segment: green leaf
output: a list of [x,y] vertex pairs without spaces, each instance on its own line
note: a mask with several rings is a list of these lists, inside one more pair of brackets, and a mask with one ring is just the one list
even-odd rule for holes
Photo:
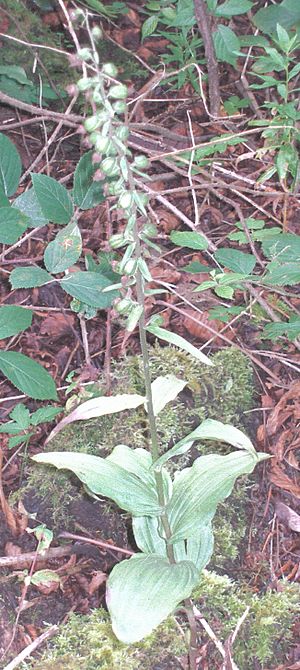
[[222,62],[227,62],[236,67],[237,61],[237,55],[244,55],[240,53],[240,41],[237,35],[227,26],[219,24],[216,32],[213,33],[213,37],[216,54],[218,60]]
[[[70,452],[49,452],[36,455],[32,459],[38,462],[51,464],[60,469],[67,469],[73,472],[94,494],[106,497],[114,501],[118,506],[134,515],[143,516],[143,515],[156,516],[162,512],[158,500],[154,480],[151,488],[139,477],[107,459],[86,454]],[[144,475],[150,478],[149,468]]]
[[61,582],[61,579],[59,575],[55,571],[48,569],[45,569],[37,571],[30,577],[30,583],[34,585],[49,585],[53,582]]
[[25,215],[29,218],[26,226],[35,228],[38,227],[42,227],[50,222],[48,220],[44,215],[41,209],[34,190],[35,189],[31,188],[26,191],[16,198],[12,206],[15,207]]
[[74,203],[83,210],[86,210],[96,206],[104,200],[103,188],[104,182],[94,181],[93,177],[99,165],[92,162],[92,158],[95,151],[91,150],[83,155],[77,165],[74,175],[74,184],[73,193]]
[[266,458],[265,454],[253,454],[247,451],[241,451],[224,456],[212,454],[197,458],[191,468],[187,468],[177,473],[174,483],[172,496],[166,508],[172,533],[172,543],[193,536],[199,525],[199,518],[204,522],[210,522],[215,513],[217,505],[231,493],[235,481],[238,476],[252,472],[259,461]]
[[27,442],[29,439],[33,434],[34,433],[29,433],[27,432],[26,434],[14,436],[9,438],[8,444],[8,448],[11,449],[19,445],[20,444]]
[[253,4],[250,0],[225,0],[227,1],[217,7],[214,12],[214,15],[218,17],[223,17],[230,18],[233,16],[246,13],[252,8]]
[[17,189],[22,169],[21,160],[19,155],[15,146],[4,134],[0,133],[0,191],[4,193],[8,197],[13,195]]
[[0,66],[0,75],[4,75],[8,77],[13,79],[19,83],[23,85],[32,86],[32,82],[28,79],[25,71],[22,67],[14,65],[10,66],[11,65],[3,65],[5,66]]
[[158,15],[153,14],[153,15],[148,17],[144,22],[142,26],[142,38],[143,40],[147,37],[153,34],[158,24],[159,19]]
[[[186,560],[191,561],[197,568],[200,573],[207,565],[213,553],[214,541],[211,523],[207,523],[199,526],[199,527],[193,536],[188,538],[186,542]],[[174,546],[176,548],[176,542]]]
[[213,365],[212,361],[199,350],[182,337],[158,326],[154,324],[149,324],[146,328],[146,330],[155,336],[186,351],[192,355],[203,363],[207,365]]
[[273,341],[285,335],[291,342],[300,336],[300,319],[295,315],[287,322],[270,323],[265,326],[261,335],[261,339],[269,339]]
[[46,248],[44,255],[44,261],[46,269],[53,274],[63,272],[75,264],[81,254],[82,248],[82,240],[80,230],[76,222],[72,221],[58,233],[54,241],[50,242]]
[[61,184],[54,179],[45,175],[31,173],[31,175],[34,191],[36,198],[44,216],[51,222],[59,224],[68,224],[73,214],[73,205],[68,192]]
[[262,8],[256,13],[252,19],[256,27],[263,32],[270,34],[276,33],[277,24],[288,30],[291,28],[296,28],[299,32],[300,24],[300,5],[298,0],[284,0],[281,3]]
[[235,289],[230,286],[220,286],[216,285],[214,288],[215,293],[220,297],[226,299],[230,300],[233,298]]
[[198,573],[194,565],[190,562],[171,564],[164,558],[154,555],[138,554],[120,563],[113,568],[107,583],[106,599],[115,635],[125,644],[130,644],[138,641],[152,632],[177,606],[181,601],[189,596],[197,581]]
[[222,442],[226,442],[235,448],[246,450],[254,456],[256,456],[256,452],[250,439],[240,430],[229,424],[225,424],[219,421],[211,419],[206,419],[196,429],[183,438],[157,460],[154,465],[155,469],[158,469],[171,458],[180,454],[186,453],[194,443],[197,440],[202,440],[206,439],[211,440],[219,440]]
[[32,311],[18,306],[10,305],[5,305],[2,307],[0,307],[0,339],[13,336],[27,329],[31,325],[32,321]]
[[240,273],[246,275],[251,274],[256,264],[256,259],[252,254],[248,254],[235,249],[227,248],[220,248],[215,252],[214,256],[218,263],[228,268],[234,272]]
[[19,428],[19,430],[25,430],[29,427],[30,423],[30,413],[23,403],[18,403],[14,408],[10,414],[10,417],[18,424]]
[[264,283],[273,285],[278,286],[290,285],[291,286],[300,283],[300,267],[299,262],[292,262],[290,263],[281,264],[279,263],[273,263],[268,265],[267,268],[268,271],[263,280]]
[[102,309],[108,308],[119,294],[119,292],[115,290],[104,292],[104,289],[112,285],[111,284],[110,280],[105,276],[95,272],[89,272],[79,271],[69,275],[60,281],[61,287],[70,295],[88,305]]
[[192,261],[187,265],[182,267],[181,270],[182,270],[189,273],[196,273],[194,274],[201,273],[209,273],[213,268],[197,261]]
[[[141,448],[134,449],[122,444],[116,446],[107,458],[107,460],[123,467],[126,471],[136,475],[149,487],[149,489],[155,488],[155,481],[153,478],[153,470],[151,469],[152,459],[149,451]],[[166,500],[170,499],[172,491],[172,481],[169,473],[163,469],[162,474],[165,498]]]
[[208,248],[208,243],[206,239],[200,234],[196,232],[172,231],[170,235],[171,241],[178,246],[191,248],[197,250],[204,250]]
[[77,407],[68,415],[63,418],[56,426],[47,438],[47,443],[67,425],[75,421],[82,420],[88,420],[92,418],[96,418],[107,415],[130,409],[134,409],[143,404],[146,397],[135,394],[119,394],[121,395],[109,396],[102,396],[91,399],[81,404]]
[[[187,382],[176,378],[174,375],[170,374],[169,375],[161,376],[157,378],[152,382],[151,387],[152,392],[153,404],[154,415],[157,416],[166,405],[177,397],[177,396],[183,389],[186,385]],[[147,401],[145,401],[145,406],[147,409]]]
[[49,399],[56,400],[57,396],[56,389],[54,381],[48,372],[39,364],[21,353],[9,351],[0,351],[0,370],[9,380],[17,388],[23,393],[33,398],[41,400]]
[[28,227],[28,220],[26,216],[20,211],[14,208],[9,206],[10,207],[0,207],[0,243],[5,244],[14,244],[21,236]]
[[10,277],[10,282],[13,289],[24,288],[31,288],[40,286],[44,285],[50,281],[53,281],[53,277],[43,269],[38,267],[17,267],[11,272]]
[[287,176],[289,172],[294,176],[296,175],[298,160],[298,154],[295,148],[291,145],[283,145],[277,153],[275,161],[278,174],[280,180],[284,180]]
[[55,407],[48,405],[49,406],[42,407],[37,410],[31,414],[30,421],[31,425],[36,426],[42,423],[48,422],[54,420],[55,416],[63,411],[63,407]]
[[279,235],[274,235],[262,241],[262,249],[266,257],[270,259],[278,259],[279,262],[294,262],[300,261],[300,236],[290,233],[283,233]]

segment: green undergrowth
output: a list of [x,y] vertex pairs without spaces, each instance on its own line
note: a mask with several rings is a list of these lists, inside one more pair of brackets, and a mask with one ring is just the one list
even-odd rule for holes
[[[237,348],[224,349],[213,356],[214,368],[204,366],[186,353],[171,347],[156,346],[150,348],[150,363],[152,379],[170,373],[187,381],[187,386],[176,400],[168,404],[158,417],[158,430],[162,452],[186,435],[205,418],[215,418],[242,428],[247,426],[247,417],[244,413],[253,406],[254,394],[253,372],[248,360]],[[138,409],[87,421],[80,421],[66,427],[45,447],[49,451],[74,451],[103,456],[108,455],[116,444],[126,444],[132,447],[148,447],[148,428],[147,417],[143,409]],[[62,528],[74,531],[74,519],[72,515],[72,502],[82,496],[82,489],[77,479],[68,474],[46,466],[29,464],[28,469],[28,479],[20,494],[31,514],[39,510],[39,518],[56,531]],[[232,562],[239,557],[241,543],[245,535],[248,517],[247,513],[249,478],[239,481],[229,499],[220,505],[215,520],[215,547],[213,566],[229,569]],[[144,393],[141,356],[129,356],[118,362],[114,362],[112,372],[112,393]],[[188,466],[199,453],[208,453],[215,450],[221,454],[228,450],[228,446],[208,442],[197,443],[191,452],[178,458],[172,468]],[[113,504],[107,502],[108,513]]]
[[[269,591],[259,596],[247,588],[241,588],[227,577],[204,571],[198,586],[193,595],[194,601],[217,635],[224,642],[233,631],[239,619],[248,606],[249,612],[245,621],[240,630],[233,649],[234,658],[240,670],[249,670],[276,667],[285,660],[289,650],[292,634],[292,628],[299,598],[299,587],[284,582],[280,582],[280,592]],[[54,640],[40,659],[30,664],[23,664],[22,668],[33,668],[37,670],[113,670],[123,669],[130,670],[178,670],[186,666],[186,650],[184,638],[173,618],[169,617],[157,630],[140,643],[130,646],[123,645],[115,637],[112,631],[107,613],[101,609],[85,616],[73,615]],[[221,658],[210,640],[209,642],[210,670],[217,670],[220,666]],[[205,643],[205,633],[200,629],[202,643]],[[184,628],[184,623],[181,619],[180,623]]]

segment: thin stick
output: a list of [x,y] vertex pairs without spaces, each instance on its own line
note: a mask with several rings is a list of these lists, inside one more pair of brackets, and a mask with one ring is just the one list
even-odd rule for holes
[[18,666],[39,647],[46,641],[58,633],[59,628],[57,625],[53,625],[47,630],[26,647],[2,670],[14,670]]
[[87,537],[75,534],[70,533],[64,530],[63,532],[59,534],[59,537],[67,538],[85,542],[91,544],[104,548],[122,553],[129,556],[133,556],[135,552],[130,551],[115,545],[114,545],[97,540],[92,539]]
[[204,0],[194,0],[194,5],[195,15],[199,31],[203,39],[205,54],[207,63],[209,95],[210,103],[210,114],[214,117],[218,117],[220,113],[220,96],[219,73],[212,37],[212,32],[206,4]]

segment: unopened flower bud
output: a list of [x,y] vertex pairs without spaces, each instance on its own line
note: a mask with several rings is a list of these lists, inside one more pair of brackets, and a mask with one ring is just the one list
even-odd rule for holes
[[108,93],[110,97],[121,100],[126,98],[128,94],[128,89],[126,85],[124,84],[118,84],[116,85],[115,85],[110,88]]

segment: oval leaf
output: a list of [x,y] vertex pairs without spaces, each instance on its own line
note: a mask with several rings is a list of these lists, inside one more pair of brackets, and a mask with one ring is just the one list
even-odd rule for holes
[[78,272],[70,274],[59,282],[61,287],[69,294],[73,297],[88,305],[102,309],[108,308],[112,303],[114,299],[118,296],[119,292],[115,290],[107,292],[103,292],[104,289],[112,285],[111,281],[105,276],[95,272],[90,272],[78,271]]
[[106,459],[86,454],[70,452],[49,452],[38,454],[32,458],[37,462],[50,464],[60,469],[67,469],[71,471],[94,493],[108,498],[114,501],[118,506],[134,515],[141,516],[145,515],[150,516],[156,516],[160,514],[162,510],[159,504],[154,481],[151,487],[135,474],[129,472],[122,467]]
[[32,173],[31,176],[35,195],[44,216],[51,222],[59,224],[68,224],[73,214],[73,205],[68,192],[61,184],[54,179],[45,175]]
[[11,272],[10,277],[10,282],[13,289],[24,288],[29,288],[38,287],[44,285],[50,281],[53,281],[53,277],[49,274],[43,269],[38,267],[17,267]]
[[55,240],[49,243],[44,254],[44,261],[46,268],[49,272],[56,273],[63,272],[72,266],[79,259],[82,249],[82,240],[79,228],[75,222],[72,221],[57,234]]
[[34,228],[43,226],[49,223],[48,219],[44,215],[41,209],[39,204],[35,193],[33,188],[31,188],[26,191],[16,198],[12,206],[17,208],[24,214],[29,218],[27,225]]
[[26,216],[20,211],[14,208],[9,206],[10,207],[0,207],[0,243],[5,244],[14,244],[21,236],[28,227],[28,220]]
[[17,388],[25,394],[33,398],[41,400],[49,399],[56,400],[57,396],[56,389],[54,381],[48,372],[39,364],[21,353],[9,351],[0,351],[0,370],[10,381]]
[[113,568],[107,583],[106,599],[115,635],[125,644],[131,644],[140,640],[151,633],[177,606],[184,599],[189,597],[198,580],[198,573],[193,563],[184,561],[176,564],[171,564],[161,556],[138,554],[120,563]]
[[18,186],[22,168],[20,156],[15,146],[4,134],[0,133],[0,190],[7,196],[12,196],[15,192]]
[[[156,417],[160,412],[166,405],[168,403],[175,399],[177,396],[183,389],[186,385],[188,383],[184,381],[177,378],[174,375],[170,374],[169,375],[161,376],[157,378],[152,382],[151,387],[152,392],[153,408]],[[147,410],[147,401],[145,401],[145,406]]]
[[10,337],[19,333],[30,327],[32,320],[32,311],[18,306],[6,305],[0,308],[0,339],[3,339],[7,337]]
[[92,159],[94,152],[93,150],[84,154],[77,165],[74,175],[74,181],[73,196],[75,204],[83,210],[86,210],[96,206],[104,200],[103,187],[104,182],[94,181],[93,177],[99,165],[98,163],[93,163]]
[[228,268],[234,272],[244,274],[244,275],[251,274],[256,264],[256,258],[251,254],[245,253],[241,251],[235,249],[227,248],[220,248],[215,252],[214,256],[217,261],[222,265]]
[[208,242],[205,237],[200,234],[196,232],[172,231],[170,235],[171,241],[175,244],[182,247],[186,247],[197,250],[204,250],[208,248]]

